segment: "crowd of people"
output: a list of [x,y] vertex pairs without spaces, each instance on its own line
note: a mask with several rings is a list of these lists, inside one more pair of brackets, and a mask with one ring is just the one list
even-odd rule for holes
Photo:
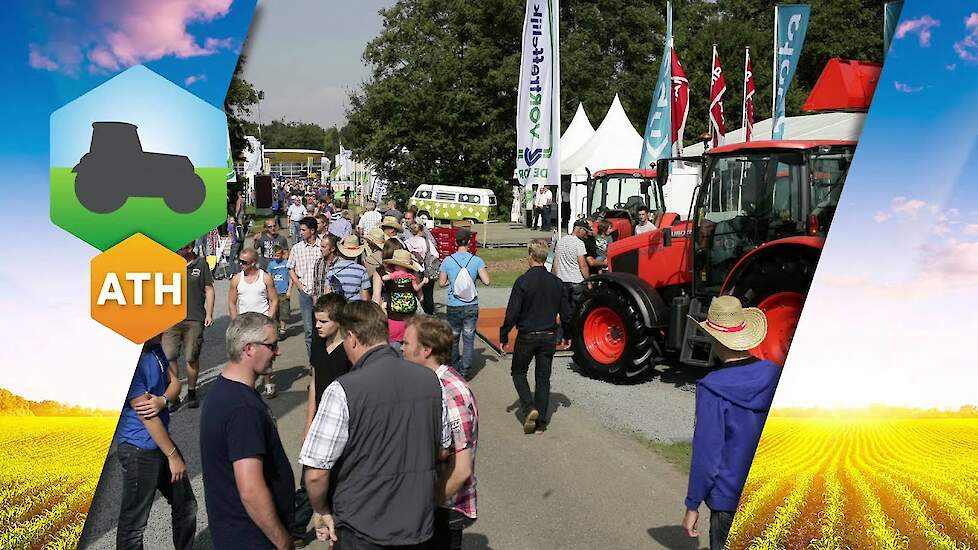
[[[120,421],[118,457],[123,467],[123,496],[117,533],[118,548],[139,548],[157,490],[172,507],[172,537],[175,548],[193,548],[198,504],[188,479],[184,455],[168,433],[170,413],[181,405],[177,361],[183,356],[187,374],[186,407],[201,409],[199,444],[209,531],[215,548],[295,548],[310,542],[310,523],[316,536],[342,549],[408,548],[461,549],[462,532],[478,518],[475,461],[479,432],[478,405],[469,383],[479,306],[477,282],[492,283],[485,261],[468,249],[473,238],[466,228],[457,229],[455,251],[441,260],[431,233],[410,208],[402,213],[391,201],[382,212],[370,201],[361,215],[352,217],[342,202],[313,193],[291,199],[305,214],[287,228],[295,233],[291,246],[275,217],[267,219],[249,247],[241,247],[236,256],[238,268],[229,283],[225,347],[229,359],[203,400],[196,395],[203,332],[214,323],[215,296],[212,270],[191,242],[178,251],[187,262],[187,318],[144,345]],[[722,548],[781,370],[776,364],[754,358],[748,351],[764,339],[766,323],[760,310],[742,307],[735,297],[716,298],[700,327],[716,339],[714,350],[725,367],[704,377],[697,387],[696,427],[683,528],[697,537],[698,508],[704,501],[709,506],[711,548]],[[545,267],[552,247],[549,239],[532,239],[527,248],[528,270],[513,283],[499,341],[507,346],[511,329],[517,329],[510,370],[526,435],[547,430],[552,363],[558,344],[566,345],[572,331],[573,312],[590,276],[606,267],[609,224],[580,221],[554,245],[552,268]],[[310,369],[303,445],[288,454],[266,400],[277,396],[272,369],[291,319],[292,297],[297,297]],[[434,317],[433,285],[447,289],[445,319]],[[526,377],[534,364],[534,390]],[[298,487],[294,468],[302,468]]]

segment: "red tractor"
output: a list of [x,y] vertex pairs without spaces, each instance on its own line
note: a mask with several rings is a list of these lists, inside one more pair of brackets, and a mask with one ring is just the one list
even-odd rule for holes
[[633,236],[634,225],[637,221],[639,207],[644,206],[649,209],[651,219],[660,227],[670,227],[679,219],[678,214],[665,212],[663,200],[655,185],[656,179],[656,171],[652,169],[619,168],[599,170],[590,176],[587,183],[587,202],[584,214],[596,224],[597,219],[606,219],[611,225],[611,231],[615,240],[620,240]]
[[692,220],[680,221],[670,215],[671,225],[659,224],[658,230],[613,242],[608,251],[610,271],[588,279],[589,288],[578,308],[574,349],[575,362],[594,376],[627,377],[638,375],[660,360],[676,359],[685,364],[704,366],[712,365],[712,341],[688,316],[703,320],[712,297],[723,294],[736,295],[745,306],[759,307],[768,315],[768,336],[754,354],[783,364],[806,295],[854,153],[855,141],[757,141],[716,147],[701,157],[660,160],[657,166],[656,194],[660,205],[671,162],[702,162],[702,180],[694,199]]

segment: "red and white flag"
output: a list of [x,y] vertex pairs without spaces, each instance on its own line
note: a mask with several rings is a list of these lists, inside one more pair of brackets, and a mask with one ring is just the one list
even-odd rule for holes
[[755,87],[754,78],[750,56],[749,47],[747,47],[745,53],[744,95],[742,125],[745,131],[745,142],[750,142],[752,138],[752,132],[754,121],[754,97],[756,89]]
[[726,89],[726,85],[716,47],[716,45],[713,45],[711,80],[710,108],[709,115],[711,143],[711,147],[719,146],[726,133],[722,99]]
[[689,108],[689,85],[688,80],[675,49],[671,49],[671,68],[672,94],[671,111],[672,133],[674,148],[674,155],[679,156],[682,152],[683,136]]

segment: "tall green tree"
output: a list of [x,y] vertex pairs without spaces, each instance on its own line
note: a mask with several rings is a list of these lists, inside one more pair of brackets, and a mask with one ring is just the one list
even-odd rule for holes
[[[362,58],[373,70],[367,82],[352,94],[342,143],[373,164],[381,176],[408,189],[420,183],[460,184],[494,189],[502,205],[508,203],[515,164],[516,99],[524,0],[401,0],[381,13],[384,29],[366,47]],[[579,102],[584,104],[593,125],[598,126],[617,93],[637,132],[644,129],[663,47],[665,0],[564,0],[561,4],[561,119],[565,130]],[[728,87],[725,102],[729,130],[740,127],[744,46],[751,46],[756,83],[755,110],[758,120],[770,116],[773,43],[773,6],[767,0],[675,0],[674,5],[674,43],[690,81],[690,110],[684,142],[691,144],[706,131],[712,44],[717,43]],[[882,1],[809,0],[813,10],[804,52],[788,98],[788,115],[796,115],[828,59],[833,56],[878,61],[882,59]]]
[[247,119],[251,117],[252,107],[258,103],[258,91],[241,76],[247,56],[241,55],[236,65],[225,100],[225,111],[227,116],[232,155],[233,159],[243,159],[243,152],[248,146],[245,136],[250,134],[248,129],[255,126]]

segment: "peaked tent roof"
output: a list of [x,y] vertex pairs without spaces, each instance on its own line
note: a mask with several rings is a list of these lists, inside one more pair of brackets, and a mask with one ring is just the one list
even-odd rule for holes
[[583,145],[592,137],[595,131],[583,107],[583,103],[579,103],[576,113],[560,140],[560,156],[561,164],[569,158]]
[[[865,118],[866,114],[859,112],[830,112],[810,115],[791,117],[786,118],[784,140],[858,140]],[[770,118],[755,123],[753,130],[753,138],[760,140],[770,139],[772,122]],[[743,127],[727,133],[723,143],[728,144],[743,142],[745,133]],[[699,142],[683,148],[683,155],[695,156],[703,153],[703,143]]]
[[593,172],[600,169],[619,167],[638,167],[643,139],[636,131],[629,120],[616,93],[612,104],[600,125],[588,141],[581,146],[578,150],[561,162],[561,173],[565,175],[570,174],[573,181],[582,181],[586,176],[586,168]]

